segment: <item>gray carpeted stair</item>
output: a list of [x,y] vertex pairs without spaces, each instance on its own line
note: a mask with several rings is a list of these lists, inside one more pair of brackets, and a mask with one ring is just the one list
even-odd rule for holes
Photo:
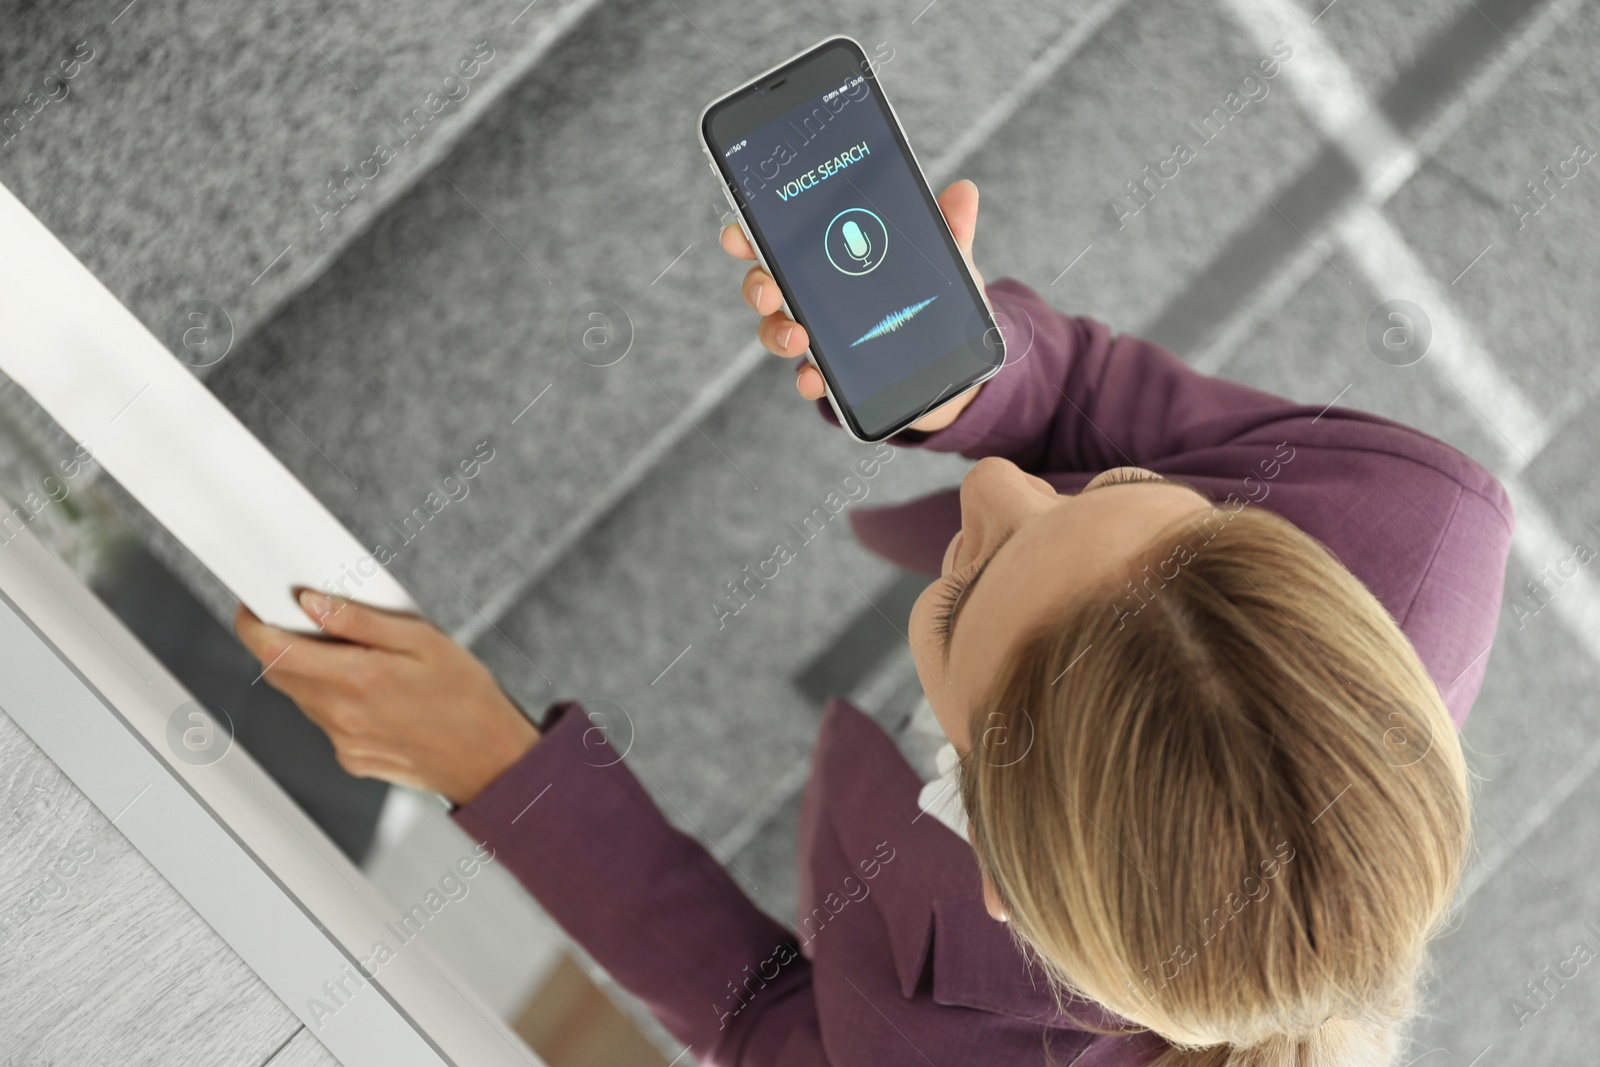
[[[0,131],[0,178],[159,337],[171,310],[185,299],[207,299],[225,308],[240,338],[268,319],[452,149],[490,101],[514,85],[596,0],[545,0],[526,9],[453,0],[399,6],[363,0],[337,5],[286,0],[260,5],[71,2],[5,5],[0,47],[0,123],[11,117],[62,63],[86,55],[55,101]],[[351,179],[382,142],[394,157]],[[328,182],[350,182],[340,200],[332,200]]]

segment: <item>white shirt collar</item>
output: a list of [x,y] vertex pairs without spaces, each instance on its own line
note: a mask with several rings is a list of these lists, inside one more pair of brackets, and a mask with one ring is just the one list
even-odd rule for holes
[[936,753],[938,775],[923,786],[918,797],[918,807],[967,841],[968,818],[959,786],[959,758],[952,745],[947,742]]

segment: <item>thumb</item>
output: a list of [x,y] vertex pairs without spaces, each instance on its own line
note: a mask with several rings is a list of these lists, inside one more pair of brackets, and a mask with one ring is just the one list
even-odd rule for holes
[[938,197],[938,203],[954,238],[959,247],[971,263],[979,200],[978,187],[971,180],[963,179],[949,185]]
[[303,611],[329,636],[365,646],[398,651],[409,651],[418,648],[433,629],[429,623],[415,616],[385,611],[359,604],[341,597],[308,589],[300,592],[298,599]]

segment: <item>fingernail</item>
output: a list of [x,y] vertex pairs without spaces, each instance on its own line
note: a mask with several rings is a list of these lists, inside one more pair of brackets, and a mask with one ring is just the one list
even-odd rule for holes
[[794,328],[792,325],[783,330],[778,340],[779,347],[786,350],[789,346],[789,341]]
[[764,284],[758,284],[753,293],[752,300],[752,304],[755,308],[759,309]]
[[334,613],[335,605],[331,598],[312,590],[304,590],[299,597],[299,601],[304,610],[320,623],[325,617]]

